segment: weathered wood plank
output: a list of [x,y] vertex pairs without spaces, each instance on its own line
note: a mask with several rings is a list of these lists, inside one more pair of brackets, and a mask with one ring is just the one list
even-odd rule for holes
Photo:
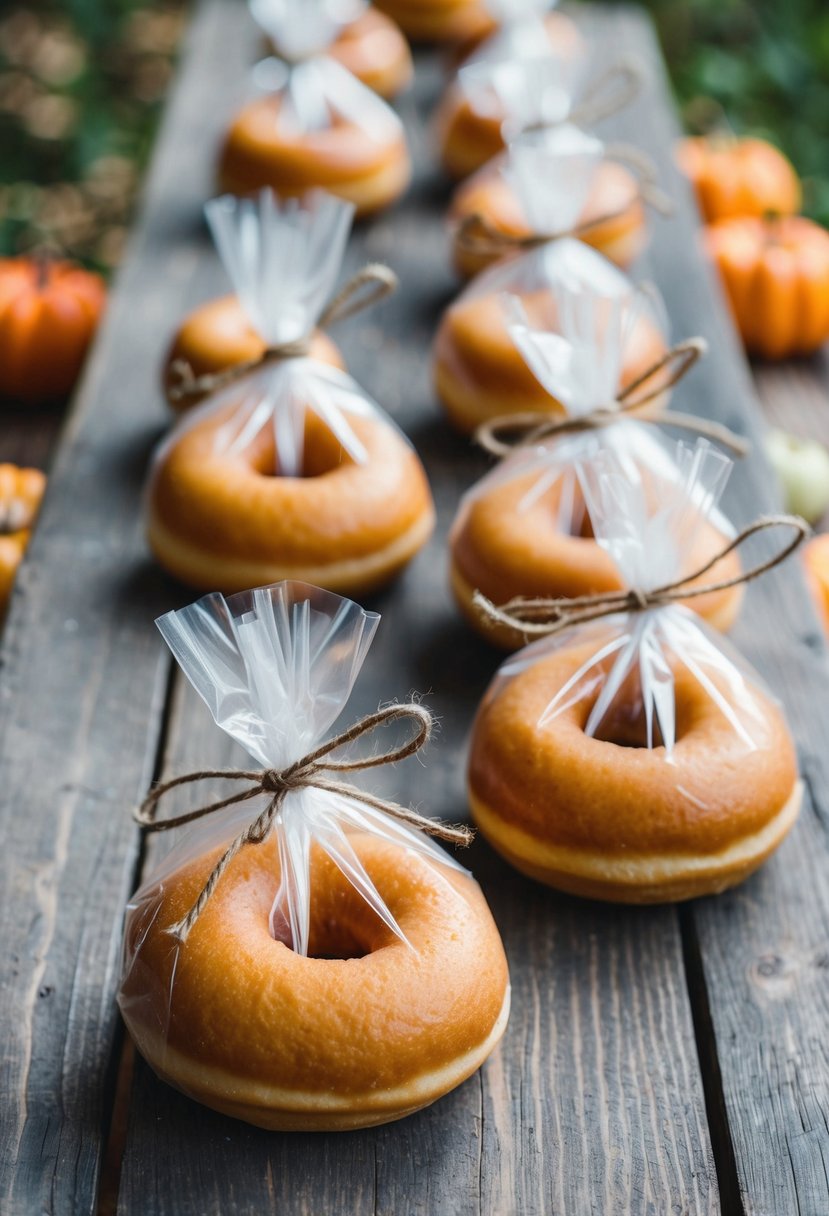
[[0,1133],[0,1209],[8,1216],[45,1212],[76,1214],[95,1211],[98,1177],[109,1112],[121,909],[134,880],[138,837],[126,811],[151,775],[167,667],[151,619],[170,600],[169,588],[147,563],[140,521],[139,495],[147,452],[165,419],[155,382],[158,354],[183,306],[182,292],[197,264],[189,249],[179,247],[179,229],[206,191],[206,166],[198,152],[204,125],[208,125],[226,51],[221,21],[195,27],[190,52],[200,71],[184,71],[160,142],[141,220],[63,439],[31,553],[23,569],[3,643],[0,706],[0,904],[6,961],[0,986],[0,1089],[4,1097]]
[[[723,897],[698,902],[690,911],[689,923],[700,953],[744,1211],[755,1216],[829,1212],[826,1160],[829,1155],[829,1060],[826,1053],[829,874],[829,712],[826,650],[795,562],[751,587],[734,640],[761,671],[787,707],[808,788],[800,823],[776,857],[750,882]],[[684,391],[701,413],[714,412],[752,435],[758,448],[734,476],[728,505],[740,521],[778,506],[774,482],[759,450],[762,428],[748,372],[730,323],[718,302],[718,286],[687,236],[694,206],[667,153],[677,131],[675,122],[656,94],[624,128],[658,156],[660,171],[679,207],[675,236],[663,229],[653,251],[654,274],[667,297],[678,336],[701,330],[710,342],[710,354]],[[655,73],[661,72],[653,39],[644,21],[616,18],[616,36],[620,48],[647,55]],[[786,386],[788,417],[807,408],[809,384],[796,364],[772,376]]]
[[[717,1212],[718,1202],[675,911],[622,911],[561,898],[520,878],[480,843],[468,859],[487,893],[510,955],[514,993],[513,1015],[503,1048],[478,1076],[434,1107],[396,1125],[346,1136],[271,1136],[204,1111],[159,1083],[144,1065],[138,1067],[122,1176],[120,1212],[128,1215],[340,1211],[393,1213],[613,1213]],[[441,212],[448,192],[430,165],[428,129],[424,121],[441,85],[435,59],[421,58],[416,96],[403,104],[416,147],[418,170],[415,188],[400,208],[357,231],[349,255],[351,266],[369,257],[389,259],[405,287],[378,315],[360,319],[338,333],[352,370],[411,434],[427,465],[439,506],[439,535],[398,585],[375,599],[384,619],[350,709],[356,715],[414,688],[426,693],[443,726],[424,767],[416,760],[376,775],[376,784],[452,820],[464,815],[463,751],[471,716],[499,658],[462,627],[446,587],[445,534],[461,492],[484,468],[482,458],[445,426],[431,392],[426,354],[440,310],[456,288],[447,267]],[[177,686],[164,769],[171,774],[206,762],[229,763],[233,755],[191,693]],[[597,59],[609,60],[614,49],[600,26]],[[196,20],[216,20],[212,7]]]

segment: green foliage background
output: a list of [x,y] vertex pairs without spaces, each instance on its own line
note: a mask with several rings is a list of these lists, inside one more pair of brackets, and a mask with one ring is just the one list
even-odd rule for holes
[[792,160],[804,180],[804,212],[829,225],[829,0],[650,0],[647,6],[656,20],[678,98],[688,128],[704,127],[724,117],[737,134],[761,134],[779,146]]
[[[8,0],[0,9],[0,255],[49,244],[106,271],[118,262],[139,175],[148,154],[185,15],[184,0]],[[683,117],[691,130],[726,123],[738,133],[756,133],[770,138],[790,156],[804,180],[804,211],[829,225],[829,0],[646,0],[659,29]]]

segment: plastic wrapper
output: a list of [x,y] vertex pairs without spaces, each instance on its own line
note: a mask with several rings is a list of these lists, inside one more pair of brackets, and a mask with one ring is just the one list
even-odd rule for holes
[[[352,220],[353,205],[319,191],[299,200],[280,200],[267,190],[250,200],[227,196],[211,201],[205,211],[221,257],[239,299],[254,329],[268,348],[304,341],[313,331],[334,290]],[[222,452],[245,451],[264,427],[273,427],[277,470],[283,476],[299,476],[303,473],[304,423],[308,410],[319,416],[351,458],[361,464],[367,455],[348,419],[367,416],[393,427],[392,421],[347,373],[307,357],[292,357],[263,364],[212,395],[186,415],[161,446],[156,457],[156,466],[184,431],[215,415],[228,415],[216,433],[216,443]]]
[[[588,655],[562,687],[554,687],[538,721],[538,730],[553,729],[557,717],[586,698],[593,702],[583,730],[588,736],[616,740],[622,735],[649,749],[662,748],[666,762],[670,764],[679,733],[680,711],[676,698],[676,671],[682,667],[706,698],[712,700],[745,751],[773,746],[774,732],[765,707],[769,694],[743,658],[691,610],[673,602],[570,626],[521,650],[502,666],[488,695],[496,697],[503,684],[561,649],[576,648]],[[601,451],[579,471],[596,541],[615,560],[626,585],[648,593],[687,574],[687,556],[696,532],[713,514],[732,462],[702,440],[693,448],[680,444],[675,464],[679,475],[656,495],[646,493],[640,481],[632,480],[616,451]],[[714,565],[709,581],[719,575]]]
[[[379,617],[336,595],[298,583],[283,583],[231,596],[212,594],[192,605],[164,616],[157,623],[175,658],[218,725],[264,767],[282,770],[312,752],[329,734],[346,705],[378,625]],[[310,874],[312,851],[322,849],[382,920],[399,938],[406,939],[361,863],[350,839],[353,833],[367,833],[443,866],[462,870],[452,858],[424,834],[382,811],[341,793],[310,786],[286,793],[272,830],[277,837],[280,877],[270,917],[271,934],[300,954],[307,955],[312,897]],[[139,1010],[121,995],[122,1011],[146,1026],[148,1010],[169,1009],[173,992],[163,1001],[140,984],[128,985],[132,969],[140,964],[142,935],[157,916],[169,877],[194,860],[227,845],[264,809],[272,795],[264,794],[213,814],[189,830],[154,870],[128,904],[125,941],[134,945],[124,951],[122,985],[143,995],[130,998],[147,1004]],[[173,955],[182,947],[172,934],[169,949]]]
[[[576,110],[578,98],[583,89],[586,73],[586,60],[578,54],[559,54],[552,47],[540,21],[541,29],[527,30],[527,46],[522,54],[505,52],[500,58],[487,46],[458,72],[457,95],[467,102],[474,113],[483,119],[495,120],[502,124],[503,135],[507,141],[528,128],[552,126],[567,121]],[[509,31],[505,30],[498,38],[506,38]]]
[[[655,291],[636,288],[627,277],[599,253],[577,240],[566,238],[544,244],[528,252],[502,259],[477,276],[463,291],[444,316],[435,345],[436,372],[449,382],[455,394],[480,403],[480,421],[517,410],[544,409],[550,406],[548,393],[571,415],[587,412],[616,398],[619,387],[650,368],[666,351],[667,323],[661,299]],[[526,316],[521,323],[504,307],[503,296],[517,296]],[[546,367],[542,351],[570,352],[564,361]]]
[[254,81],[261,89],[280,96],[278,120],[292,136],[327,129],[343,121],[359,128],[369,137],[383,143],[396,139],[402,131],[402,125],[393,110],[377,95],[326,53],[343,29],[359,17],[365,6],[356,0],[250,0],[251,12],[273,45],[277,56],[262,61],[254,70]]

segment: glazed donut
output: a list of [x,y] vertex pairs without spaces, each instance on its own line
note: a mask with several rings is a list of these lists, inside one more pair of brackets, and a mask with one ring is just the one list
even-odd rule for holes
[[279,124],[280,98],[276,95],[268,95],[251,102],[242,109],[232,123],[220,155],[218,174],[221,191],[245,196],[268,186],[283,197],[297,197],[316,187],[354,203],[358,217],[376,212],[396,200],[408,186],[412,169],[402,129],[383,141],[372,138],[360,126],[338,119],[327,129],[292,135]]
[[[611,160],[598,164],[587,201],[578,221],[578,225],[590,225],[578,234],[580,240],[596,249],[617,266],[624,268],[630,265],[645,247],[647,238],[645,213],[637,180],[627,168]],[[466,217],[479,214],[497,231],[508,236],[524,237],[532,234],[513,188],[500,171],[500,157],[456,189],[450,208],[449,219],[455,226]],[[498,259],[499,255],[465,249],[459,242],[456,233],[453,242],[453,261],[458,274],[465,278],[475,275]]]
[[[174,399],[169,393],[179,379],[172,370],[176,362],[185,362],[196,377],[219,372],[229,367],[260,357],[265,349],[265,344],[250,322],[237,296],[231,294],[205,303],[188,314],[174,337],[163,368],[163,386],[171,409],[181,412],[196,404],[197,398]],[[344,364],[339,349],[323,331],[315,330],[308,355],[314,359],[344,369]]]
[[[478,111],[464,93],[459,84],[453,84],[447,90],[436,114],[437,135],[442,167],[452,178],[461,179],[476,171],[504,150],[505,144],[502,128],[507,114],[494,112],[485,114]],[[560,59],[580,58],[584,53],[584,40],[574,23],[563,14],[553,11],[544,18],[551,49]]]
[[369,7],[352,23],[347,26],[325,54],[336,60],[364,84],[382,97],[390,100],[409,85],[413,76],[413,65],[407,41],[397,24],[374,7]]
[[148,542],[162,566],[181,580],[199,589],[232,592],[292,578],[345,594],[362,593],[389,582],[427,541],[434,527],[434,509],[427,479],[416,453],[394,427],[376,417],[349,416],[351,428],[368,453],[365,463],[356,463],[314,413],[306,411],[303,477],[278,476],[273,427],[264,426],[246,448],[228,453],[216,443],[218,433],[234,418],[239,403],[235,401],[183,426],[178,436],[174,433],[154,469],[149,492]]
[[[554,302],[549,291],[520,292],[504,286],[488,291],[482,275],[474,286],[482,290],[461,295],[442,317],[434,343],[432,359],[434,386],[452,424],[460,431],[470,433],[483,422],[506,414],[522,412],[561,413],[561,406],[541,386],[509,334],[501,300],[501,290],[507,290],[519,296],[532,322],[535,317],[542,317],[545,328],[554,328]],[[626,345],[620,388],[630,383],[656,363],[666,350],[665,340],[654,323],[643,315],[637,319]],[[504,265],[502,260],[489,273],[497,273]]]
[[[501,623],[483,621],[471,602],[476,589],[498,606],[515,597],[568,598],[622,589],[626,586],[611,556],[594,539],[586,516],[580,535],[568,535],[556,527],[562,485],[561,480],[528,505],[522,501],[539,478],[537,470],[501,483],[465,504],[450,535],[450,581],[455,598],[465,618],[488,640],[509,650],[525,645],[524,634]],[[731,628],[741,605],[744,588],[740,585],[690,599],[687,605],[723,632]],[[702,519],[687,554],[685,568],[693,571],[716,554],[726,542],[725,536],[710,522]],[[739,574],[742,563],[733,551],[698,581],[726,580]]]
[[485,697],[474,724],[468,772],[469,798],[475,820],[492,845],[522,872],[561,890],[588,897],[630,903],[652,903],[685,899],[721,891],[747,878],[775,849],[794,823],[802,796],[794,747],[780,709],[755,687],[751,690],[764,737],[761,745],[749,750],[712,699],[680,664],[672,663],[677,707],[677,739],[669,765],[663,749],[642,747],[638,722],[616,722],[612,739],[587,737],[584,728],[599,691],[594,685],[584,697],[539,729],[538,721],[551,698],[603,644],[595,637],[541,658]]
[[368,1127],[404,1117],[449,1092],[479,1068],[503,1036],[509,1012],[509,979],[502,943],[480,888],[470,876],[429,862],[397,846],[364,835],[350,837],[361,861],[412,947],[404,943],[385,925],[325,853],[312,853],[311,946],[309,957],[301,957],[269,934],[269,913],[278,888],[279,860],[276,840],[243,849],[231,863],[185,943],[176,952],[165,930],[192,906],[220,851],[202,857],[165,879],[150,917],[136,916],[128,930],[127,953],[137,953],[119,997],[127,1025],[142,1054],[161,1077],[212,1108],[261,1127],[277,1130],[335,1130]]
[[492,32],[495,24],[480,0],[375,0],[374,6],[393,19],[408,37],[417,40],[443,42],[457,42],[468,39],[479,40]]

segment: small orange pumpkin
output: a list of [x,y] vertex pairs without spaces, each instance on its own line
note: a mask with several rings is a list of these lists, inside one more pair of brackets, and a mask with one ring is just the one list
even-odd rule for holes
[[825,631],[829,638],[829,533],[824,533],[811,538],[804,547],[803,553],[808,585]]
[[746,217],[721,221],[705,229],[706,248],[720,271],[735,320],[747,351],[772,360],[812,353],[829,338],[829,233],[803,216],[762,219]]
[[18,568],[28,545],[31,529],[38,511],[47,480],[41,471],[31,468],[20,468],[12,464],[0,464],[0,617],[4,613],[8,603]]
[[721,136],[691,137],[681,140],[677,149],[677,163],[693,185],[703,217],[707,223],[738,216],[762,216],[771,212],[780,215],[794,215],[800,210],[801,192],[799,179],[791,163],[776,147],[763,139]]
[[105,303],[105,286],[99,276],[67,262],[33,258],[0,259],[0,396],[29,404],[38,404],[64,399],[73,388]]

